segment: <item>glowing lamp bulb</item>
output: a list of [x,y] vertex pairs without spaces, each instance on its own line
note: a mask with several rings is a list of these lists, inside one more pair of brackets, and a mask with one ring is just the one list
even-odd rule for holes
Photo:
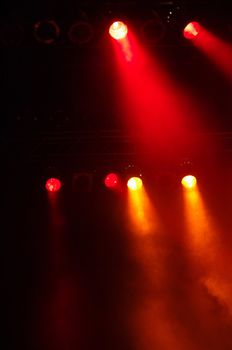
[[185,38],[188,39],[193,39],[197,37],[201,29],[201,27],[199,23],[197,22],[190,22],[184,29],[183,33]]
[[129,189],[134,191],[137,190],[141,189],[142,185],[143,185],[142,180],[141,178],[137,177],[133,177],[128,180],[127,185]]
[[109,35],[110,33],[111,37],[117,40],[123,39],[127,36],[128,30],[127,25],[125,24],[121,21],[116,21],[110,26],[109,31]]
[[55,178],[51,178],[46,181],[46,185],[45,186],[48,192],[56,192],[60,190],[61,186],[61,181],[59,179]]
[[183,178],[181,182],[184,187],[188,189],[192,189],[196,186],[197,182],[197,181],[196,177],[191,175],[188,175],[184,177]]
[[109,188],[113,188],[117,187],[119,180],[117,174],[113,173],[111,173],[107,175],[104,180],[105,186]]

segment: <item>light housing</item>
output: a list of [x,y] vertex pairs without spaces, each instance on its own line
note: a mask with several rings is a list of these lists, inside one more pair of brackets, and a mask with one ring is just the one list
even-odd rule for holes
[[110,173],[106,175],[104,179],[104,183],[107,188],[113,189],[117,187],[119,183],[119,178],[117,174],[115,173]]
[[132,177],[128,180],[127,185],[127,186],[130,190],[135,191],[141,189],[143,185],[143,182],[141,178],[139,177]]
[[57,178],[49,178],[46,182],[45,186],[47,191],[50,192],[58,192],[61,188],[62,185],[60,180]]
[[46,20],[42,20],[35,23],[34,26],[34,35],[37,41],[41,43],[49,45],[50,44],[52,44],[59,38],[60,34],[60,29],[59,25],[53,20],[47,19]]
[[183,177],[181,182],[184,188],[185,187],[187,189],[192,189],[196,186],[197,182],[197,180],[195,176],[191,175],[187,175]]
[[94,36],[94,32],[92,24],[89,22],[84,20],[80,20],[75,22],[70,26],[68,33],[68,36],[69,40],[72,44],[79,45],[83,45],[88,43],[92,40]]
[[188,23],[185,27],[183,31],[183,34],[186,39],[192,40],[196,38],[199,34],[201,29],[201,27],[199,23],[195,21]]
[[128,28],[126,24],[124,22],[120,21],[115,21],[110,25],[109,32],[110,36],[116,40],[120,40],[125,38],[127,36],[128,32]]

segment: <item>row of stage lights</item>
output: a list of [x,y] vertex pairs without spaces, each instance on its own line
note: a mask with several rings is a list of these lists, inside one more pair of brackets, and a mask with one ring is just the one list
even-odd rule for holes
[[[116,21],[112,23],[109,29],[109,33],[113,39],[118,40],[120,40],[125,39],[128,33],[128,27],[124,22],[120,21]],[[191,39],[189,40],[196,38],[200,32],[201,28],[200,24],[198,22],[194,21],[187,24],[183,30],[183,34],[186,39]]]
[[[115,173],[110,173],[105,176],[104,180],[104,184],[107,189],[116,190],[120,186],[121,180],[120,182],[120,177]],[[62,183],[60,179],[56,178],[50,178],[46,180],[45,187],[47,191],[52,193],[59,192],[62,187]],[[133,191],[137,191],[140,190],[143,186],[143,182],[141,177],[130,177],[127,182],[127,186],[129,190]],[[192,189],[196,186],[197,182],[197,178],[193,175],[187,175],[182,178],[181,183],[184,188],[188,189]]]
[[[55,20],[48,20],[50,19],[36,22],[33,28],[33,33],[36,40],[40,43],[48,45],[55,43],[61,37],[61,31],[59,26]],[[79,21],[70,26],[68,33],[68,38],[71,43],[79,45],[85,44],[91,41],[93,37],[93,30],[91,25],[86,21]],[[10,24],[0,25],[0,42],[5,46],[18,46],[22,41],[24,31],[21,25],[17,24],[10,26]],[[149,41],[158,41],[164,35],[164,26],[161,21],[156,18],[147,23],[148,29],[144,30],[144,35],[148,37]],[[119,40],[125,38],[128,32],[128,27],[126,23],[119,19],[109,24],[109,33],[114,39]],[[191,22],[183,29],[184,37],[188,39],[193,39],[199,34],[200,26],[198,22]]]

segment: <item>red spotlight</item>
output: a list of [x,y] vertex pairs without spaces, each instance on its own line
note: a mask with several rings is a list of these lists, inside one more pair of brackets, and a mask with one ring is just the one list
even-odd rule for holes
[[104,180],[105,186],[109,188],[114,188],[118,186],[119,180],[118,175],[114,173],[111,173],[107,175]]
[[59,179],[55,178],[51,178],[46,181],[46,185],[45,186],[48,192],[56,192],[60,190],[61,186],[61,181]]
[[121,21],[116,21],[110,26],[109,31],[109,35],[110,33],[111,37],[117,40],[123,39],[127,36],[128,30],[127,25]]
[[201,29],[201,27],[199,23],[197,22],[189,22],[191,23],[187,24],[183,31],[183,34],[185,38],[191,40],[197,37]]

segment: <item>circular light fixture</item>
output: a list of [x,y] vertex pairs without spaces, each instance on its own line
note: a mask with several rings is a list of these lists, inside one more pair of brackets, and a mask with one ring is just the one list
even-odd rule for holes
[[77,45],[82,45],[88,43],[92,39],[94,34],[92,25],[89,22],[85,21],[78,21],[74,23],[73,23],[70,28],[68,32],[68,37],[70,42]]
[[117,174],[113,173],[109,173],[108,176],[107,174],[104,180],[104,183],[107,188],[112,188],[112,189],[117,187],[119,182],[119,179]]
[[181,182],[184,187],[188,189],[192,189],[196,186],[197,182],[197,180],[195,176],[191,175],[188,175],[183,177]]
[[42,20],[37,22],[36,22],[34,26],[34,35],[37,41],[44,44],[51,44],[55,42],[58,38],[60,35],[60,29],[57,23],[53,20]]
[[129,179],[127,183],[128,188],[131,190],[135,191],[141,189],[143,185],[142,179],[138,177],[133,177]]
[[51,178],[46,181],[46,185],[45,186],[48,192],[58,192],[60,190],[61,186],[61,181],[59,179],[55,178]]
[[116,22],[112,23],[109,29],[109,33],[113,39],[114,38],[116,40],[120,40],[125,38],[127,36],[128,32],[128,28],[126,24],[124,22],[120,21],[114,21]]
[[201,28],[200,24],[197,22],[191,22],[187,24],[183,31],[183,34],[185,38],[190,40],[194,39],[199,35]]

